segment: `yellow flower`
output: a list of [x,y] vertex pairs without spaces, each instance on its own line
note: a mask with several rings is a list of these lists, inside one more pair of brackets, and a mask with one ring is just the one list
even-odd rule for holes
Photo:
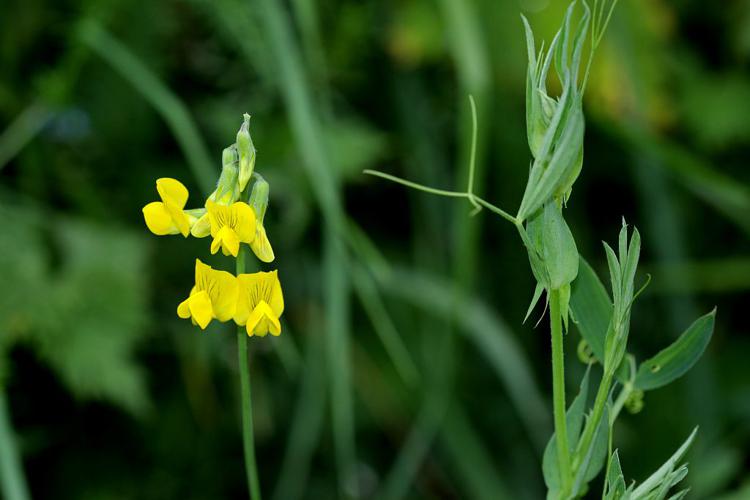
[[195,285],[192,289],[189,297],[178,306],[177,313],[180,318],[186,319],[190,318],[204,330],[213,318],[223,322],[232,319],[235,314],[239,290],[238,281],[233,275],[225,271],[216,270],[196,259],[195,276]]
[[243,202],[236,202],[229,206],[222,206],[208,199],[206,205],[210,223],[210,232],[213,239],[210,253],[215,254],[220,247],[225,255],[237,256],[241,242],[250,244],[254,240],[256,231],[256,217],[251,207]]
[[261,222],[256,224],[256,232],[254,240],[250,244],[252,250],[259,260],[268,263],[272,262],[275,258],[275,256],[265,230]]
[[188,191],[183,184],[172,178],[161,178],[156,181],[157,190],[162,201],[149,203],[142,209],[146,224],[151,232],[157,235],[168,235],[181,233],[186,238],[190,232],[191,222],[195,222],[195,218],[190,216],[183,211],[188,199]]
[[279,319],[284,309],[284,302],[281,287],[276,269],[271,272],[261,272],[250,274],[242,274],[238,276],[239,292],[234,320],[238,325],[245,326],[249,336],[255,335],[264,336],[269,332],[276,337],[281,333],[281,325]]
[[269,185],[260,174],[256,173],[253,175],[256,179],[250,195],[249,202],[256,216],[256,232],[254,240],[250,244],[251,248],[256,256],[262,261],[268,263],[272,262],[275,258],[275,256],[263,225],[264,218],[268,204],[269,192]]

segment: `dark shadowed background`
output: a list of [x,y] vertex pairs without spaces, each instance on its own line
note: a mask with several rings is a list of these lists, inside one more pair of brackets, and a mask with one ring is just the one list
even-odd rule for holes
[[[550,40],[568,3],[556,0],[289,0],[48,1],[5,0],[0,9],[0,380],[33,498],[76,499],[241,498],[246,495],[239,416],[237,363],[233,328],[215,323],[205,333],[176,317],[176,305],[190,293],[195,257],[228,269],[230,260],[209,254],[206,240],[152,236],[144,225],[140,208],[156,198],[155,178],[176,177],[187,185],[196,208],[219,173],[222,148],[233,142],[244,111],[252,114],[251,131],[258,153],[257,168],[271,184],[271,202],[265,224],[276,253],[286,304],[282,337],[250,340],[259,468],[264,496],[277,499],[335,499],[338,480],[348,492],[358,483],[363,498],[538,499],[544,495],[539,456],[551,432],[549,336],[539,309],[522,325],[534,285],[523,248],[513,227],[486,211],[471,219],[469,203],[422,194],[361,173],[369,167],[446,189],[465,189],[471,129],[468,94],[475,96],[479,115],[477,192],[514,213],[525,185],[529,162],[524,105],[526,58],[520,12],[526,13],[538,36]],[[750,1],[621,0],[597,57],[584,104],[587,120],[584,168],[565,212],[581,252],[605,278],[603,240],[615,241],[623,217],[643,234],[642,283],[649,272],[654,279],[634,308],[630,349],[642,360],[671,342],[695,317],[719,306],[715,333],[704,359],[679,382],[646,395],[643,411],[620,418],[615,438],[627,479],[641,480],[662,463],[698,423],[700,434],[689,456],[691,498],[750,499],[750,386],[748,321],[750,270]],[[574,327],[566,340],[570,395],[585,369],[575,354],[579,335]]]

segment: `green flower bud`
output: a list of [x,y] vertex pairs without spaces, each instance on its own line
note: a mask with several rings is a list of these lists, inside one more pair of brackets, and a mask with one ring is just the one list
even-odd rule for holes
[[532,271],[537,281],[548,290],[558,290],[570,284],[577,277],[579,258],[576,245],[571,232],[562,215],[562,208],[555,200],[547,202],[543,209],[536,212],[533,217],[529,219],[525,229],[532,248],[527,248]]
[[269,198],[270,186],[260,174],[256,173],[253,176],[255,179],[249,199],[249,204],[253,209],[256,215],[257,221],[262,224],[267,208]]
[[[582,167],[583,154],[584,118],[582,108],[583,89],[578,86],[578,70],[590,19],[590,10],[584,3],[584,14],[576,29],[572,32],[571,17],[575,5],[574,1],[569,8],[562,26],[548,49],[541,48],[537,54],[532,29],[524,17],[527,44],[528,62],[526,89],[526,103],[527,137],[533,160],[524,196],[516,218],[522,223],[552,199],[566,202]],[[562,89],[561,95],[555,100],[547,94],[546,81],[553,59]]]
[[579,343],[577,347],[577,354],[580,361],[585,364],[589,364],[593,363],[597,360],[594,355],[593,350],[586,340],[582,338]]
[[209,198],[210,200],[223,205],[230,205],[238,199],[240,194],[240,190],[238,182],[238,165],[239,157],[236,146],[232,145],[224,149],[222,156],[222,171],[215,190]]
[[637,414],[643,409],[644,405],[644,391],[637,389],[629,394],[625,402],[625,407],[629,413],[633,414]]
[[249,125],[250,115],[246,113],[243,116],[243,122],[236,136],[236,146],[239,156],[239,190],[243,192],[253,173],[256,157],[256,152],[249,131]]
[[250,245],[253,252],[261,261],[268,263],[272,262],[275,258],[272,246],[269,240],[263,223],[269,199],[269,185],[260,174],[254,172],[253,177],[255,181],[253,185],[249,199],[249,203],[256,216],[256,234],[255,238]]

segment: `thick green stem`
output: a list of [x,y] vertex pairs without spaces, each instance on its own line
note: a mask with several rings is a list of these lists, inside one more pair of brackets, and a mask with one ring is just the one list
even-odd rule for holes
[[[255,454],[250,375],[247,340],[248,336],[243,326],[237,326],[238,358],[240,376],[242,415],[243,444],[246,473],[251,500],[260,500],[261,496]],[[236,262],[236,272],[238,276],[245,272],[245,250],[241,247]]]
[[9,412],[6,400],[4,389],[0,385],[0,491],[2,491],[2,497],[8,500],[27,500],[30,498],[27,485],[24,477],[21,462],[16,444],[12,427],[9,416]]
[[561,478],[562,496],[564,499],[570,490],[571,482],[571,473],[568,435],[567,431],[565,385],[563,339],[560,304],[560,290],[550,290],[550,316],[552,347],[553,400],[554,421],[559,469]]

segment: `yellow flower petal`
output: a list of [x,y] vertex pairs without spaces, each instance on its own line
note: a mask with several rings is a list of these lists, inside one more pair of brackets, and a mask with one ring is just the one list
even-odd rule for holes
[[281,334],[281,326],[278,317],[276,317],[270,307],[265,301],[261,301],[247,319],[246,329],[249,336],[255,335],[264,336],[271,332],[275,337]]
[[[210,232],[214,239],[212,246],[212,253],[216,253],[221,242],[217,243],[216,239],[226,240],[226,246],[223,246],[224,253],[226,253],[236,256],[235,245],[234,240],[237,239],[237,250],[240,242],[251,243],[255,237],[256,225],[256,220],[254,212],[246,203],[240,202],[235,203],[230,206],[226,206],[218,204],[209,199],[206,203],[210,225]],[[231,234],[224,229],[230,229],[233,234]]]
[[235,223],[233,224],[233,228],[237,234],[239,240],[245,243],[251,243],[254,239],[256,235],[256,226],[257,222],[255,213],[249,205],[243,202],[237,202],[232,205],[231,208]]
[[187,202],[188,198],[188,190],[182,183],[175,179],[169,178],[161,178],[156,181],[157,190],[163,202],[177,206],[179,209],[183,209]]
[[204,290],[202,290],[190,296],[187,301],[189,310],[191,316],[202,329],[205,329],[210,322],[214,318],[214,313],[211,299],[208,292]]
[[148,228],[153,234],[161,236],[163,235],[178,234],[179,230],[174,223],[170,213],[162,202],[152,202],[143,207],[142,211],[144,216],[145,222]]
[[[169,178],[161,178],[156,181],[157,190],[162,200],[163,206],[171,217],[173,224],[182,235],[187,237],[190,230],[190,220],[183,210],[188,198],[188,191],[179,181]],[[172,235],[177,233],[168,233]]]
[[269,240],[268,240],[266,232],[262,224],[258,223],[256,225],[256,235],[253,241],[250,245],[255,255],[263,262],[270,263],[275,259],[275,256]]
[[196,259],[196,283],[195,290],[198,291],[204,290],[208,292],[212,306],[214,317],[223,322],[232,319],[235,313],[236,309],[238,293],[238,281],[232,274],[225,271],[216,270]]
[[242,274],[237,277],[239,288],[239,295],[234,320],[239,325],[246,325],[249,336],[255,334],[264,335],[270,331],[274,335],[280,334],[281,330],[279,319],[284,309],[283,297],[277,271],[248,274]]
[[202,238],[210,235],[211,227],[209,217],[207,212],[204,215],[197,219],[197,221],[192,225],[191,230],[191,235],[198,238]]
[[189,303],[189,298],[179,304],[177,310],[178,317],[182,319],[186,319],[190,318],[191,314],[189,308],[188,301]]
[[239,288],[237,279],[230,273],[223,271],[213,271],[213,279],[216,284],[214,289],[210,291],[211,299],[216,319],[223,322],[231,320],[235,313],[237,304]]

